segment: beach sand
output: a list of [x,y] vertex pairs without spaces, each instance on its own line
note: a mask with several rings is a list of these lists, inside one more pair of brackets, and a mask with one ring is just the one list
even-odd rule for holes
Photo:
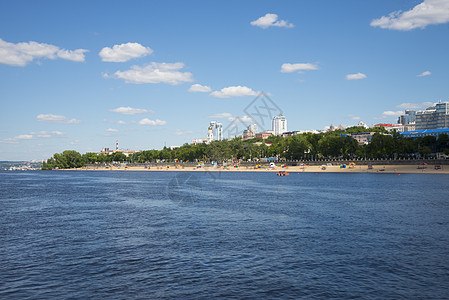
[[368,165],[356,165],[354,166],[346,166],[346,168],[340,168],[340,166],[328,166],[324,167],[320,166],[290,166],[283,168],[279,166],[278,167],[270,168],[265,167],[259,168],[241,166],[237,168],[231,166],[223,168],[211,167],[198,168],[194,167],[184,167],[164,166],[156,167],[156,166],[147,168],[140,166],[117,167],[113,166],[107,168],[102,166],[96,167],[78,168],[69,170],[105,171],[161,171],[166,172],[181,171],[204,172],[273,172],[284,171],[292,173],[294,172],[327,173],[395,173],[399,174],[404,173],[414,173],[449,174],[449,165],[441,165],[440,169],[436,169],[434,165],[419,166],[417,165],[373,165],[372,168],[368,168]]

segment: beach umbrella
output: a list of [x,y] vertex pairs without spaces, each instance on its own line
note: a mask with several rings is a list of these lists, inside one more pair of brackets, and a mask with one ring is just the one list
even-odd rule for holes
[[356,164],[352,162],[353,163],[348,164],[351,166],[355,166]]
[[424,162],[419,165],[428,165],[428,164]]

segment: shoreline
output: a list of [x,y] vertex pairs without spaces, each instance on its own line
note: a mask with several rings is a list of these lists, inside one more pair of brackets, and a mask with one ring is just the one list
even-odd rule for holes
[[94,167],[90,166],[86,167],[70,169],[60,169],[67,171],[123,171],[174,172],[245,172],[268,173],[275,173],[281,171],[291,173],[368,173],[407,174],[449,174],[449,166],[445,165],[439,166],[439,169],[432,165],[375,165],[370,168],[366,165],[356,165],[354,166],[346,166],[346,168],[342,168],[339,166],[293,166],[268,168],[266,167],[259,168],[249,167],[219,167],[204,167],[200,168],[194,167],[180,167],[168,166],[150,167],[146,168],[141,166],[114,166],[106,167],[102,166]]

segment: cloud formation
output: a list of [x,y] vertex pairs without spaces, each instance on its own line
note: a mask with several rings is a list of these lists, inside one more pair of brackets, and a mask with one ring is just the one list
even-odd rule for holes
[[0,40],[0,63],[15,66],[24,66],[36,59],[44,58],[49,59],[54,59],[58,58],[78,62],[84,62],[85,58],[84,53],[89,51],[84,49],[71,50],[61,49],[57,46],[48,44],[31,41],[27,43],[25,42],[15,44],[7,42],[1,39]]
[[252,25],[265,29],[269,27],[281,27],[290,28],[294,27],[294,25],[284,20],[278,20],[278,16],[277,14],[267,13],[266,15],[261,17],[249,23]]
[[413,110],[424,109],[434,105],[434,103],[432,102],[423,102],[421,103],[402,103],[396,106],[398,108],[400,108],[406,110]]
[[118,130],[113,128],[110,128],[106,129],[106,133],[107,132],[115,133],[119,131]]
[[346,75],[346,79],[349,80],[358,80],[367,78],[368,77],[364,74],[362,73],[358,73],[354,74],[350,74]]
[[404,113],[403,111],[384,111],[381,116],[381,118],[387,118],[398,117]]
[[167,122],[166,121],[158,120],[160,119],[155,120],[151,120],[147,118],[144,118],[138,122],[138,124],[143,125],[160,126],[167,124]]
[[283,63],[281,67],[281,72],[283,73],[287,73],[296,72],[301,73],[301,71],[312,70],[318,70],[318,66],[316,64],[306,63],[297,63],[293,64],[289,63]]
[[237,116],[238,117],[230,117],[228,118],[230,122],[236,121],[246,123],[252,123],[256,122],[252,117],[245,115],[241,117]]
[[429,71],[424,71],[424,72],[416,76],[418,77],[422,77],[431,75],[431,72]]
[[172,85],[176,85],[187,82],[193,82],[193,75],[189,72],[180,72],[180,69],[184,68],[184,64],[179,62],[177,63],[156,63],[154,62],[149,65],[145,67],[132,66],[130,70],[124,71],[118,71],[114,73],[114,77],[125,80],[128,83],[138,84],[149,83],[166,83]]
[[191,92],[210,92],[212,89],[208,86],[204,86],[200,84],[193,84],[189,89],[188,91]]
[[445,0],[425,0],[411,9],[405,12],[399,11],[395,11],[386,16],[382,16],[381,18],[372,20],[370,26],[403,31],[407,31],[418,28],[422,29],[430,25],[437,24],[441,24],[449,22],[449,1]]
[[[126,115],[132,115],[150,113],[154,113],[154,111],[150,110],[137,108],[133,108],[128,106],[129,107],[120,107],[113,109],[110,110],[111,112],[118,113]],[[121,124],[120,122],[119,120],[119,124]]]
[[45,131],[42,131],[38,132],[31,132],[28,134],[24,134],[16,136],[15,137],[2,140],[0,142],[5,143],[11,143],[15,144],[21,142],[19,141],[27,140],[43,138],[50,138],[59,136],[63,136],[63,132],[57,131],[50,131],[52,132]]
[[224,119],[232,117],[232,114],[228,113],[216,113],[218,114],[208,115],[207,118],[212,119]]
[[72,124],[77,124],[81,123],[81,121],[73,118],[74,119],[70,119],[67,117],[62,115],[46,114],[39,114],[36,118],[37,121],[44,122],[53,123]]
[[104,47],[99,53],[99,55],[104,62],[125,62],[130,60],[136,58],[142,57],[153,53],[152,49],[148,47],[145,47],[138,43],[125,43],[127,44],[114,45],[112,48],[108,47]]
[[257,92],[253,91],[252,89],[245,86],[231,86],[222,89],[219,91],[215,91],[210,94],[211,96],[219,98],[242,97],[245,96],[253,96],[257,95]]

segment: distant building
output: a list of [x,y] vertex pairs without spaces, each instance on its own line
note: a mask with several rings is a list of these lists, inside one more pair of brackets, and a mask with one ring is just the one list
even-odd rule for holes
[[417,131],[421,130],[425,130],[440,129],[449,128],[449,102],[445,102],[443,103],[439,102],[434,106],[430,107],[423,111],[416,112],[416,122],[415,127]]
[[207,142],[209,143],[213,141],[217,141],[223,140],[223,131],[222,124],[219,122],[215,121],[211,121],[209,127],[208,126]]
[[438,140],[439,135],[444,134],[449,135],[449,128],[445,128],[447,129],[438,129],[428,130],[408,131],[400,133],[405,137],[408,138],[415,138],[429,136],[435,136]]
[[193,139],[192,142],[193,145],[202,144],[206,142],[208,140],[206,139],[196,138],[198,139]]
[[404,128],[400,125],[394,124],[382,123],[378,123],[380,124],[376,124],[372,127],[380,127],[386,129],[387,131],[391,131],[396,130],[401,131],[401,128]]
[[208,127],[207,139],[207,143],[209,143],[213,141],[214,139],[213,131],[213,127],[211,126]]
[[257,124],[249,124],[247,130],[248,130],[254,133],[255,134],[257,133],[258,129],[258,128]]
[[405,110],[405,114],[398,117],[398,124],[405,125],[411,124],[415,124],[416,118],[416,111],[412,110]]
[[296,134],[294,131],[289,131],[291,132],[286,132],[282,133],[282,137],[288,137],[292,136]]
[[349,136],[353,138],[357,141],[359,145],[365,145],[370,143],[372,138],[375,133],[373,132],[368,132],[364,133],[359,133],[345,134],[341,134],[341,136]]
[[416,129],[416,127],[415,122],[409,124],[403,125],[403,130],[402,130],[403,132],[410,131],[415,131]]
[[274,133],[274,135],[280,135],[287,131],[287,122],[286,117],[280,114],[276,116],[275,116],[272,121],[272,130]]
[[255,138],[257,133],[257,129],[258,129],[256,124],[250,124],[247,128],[247,129],[243,131],[242,139],[245,140],[251,139]]
[[119,152],[123,153],[127,157],[135,153],[141,152],[141,150],[136,150],[124,149],[118,150],[116,147],[116,150],[111,150],[108,148],[102,148],[101,152],[97,153],[98,154],[104,154],[109,155],[114,153]]
[[273,135],[274,132],[272,131],[265,131],[261,133],[257,133],[255,136],[256,138],[260,138],[265,139]]
[[367,124],[362,121],[359,121],[357,125],[357,127],[362,127],[366,129],[370,128],[369,127]]
[[328,130],[328,132],[331,132],[337,130],[344,130],[344,128],[341,124],[337,127],[336,127],[332,124],[331,124]]
[[303,130],[299,131],[294,131],[294,135],[301,134],[311,133],[312,134],[318,134],[323,132],[325,131],[317,130]]

